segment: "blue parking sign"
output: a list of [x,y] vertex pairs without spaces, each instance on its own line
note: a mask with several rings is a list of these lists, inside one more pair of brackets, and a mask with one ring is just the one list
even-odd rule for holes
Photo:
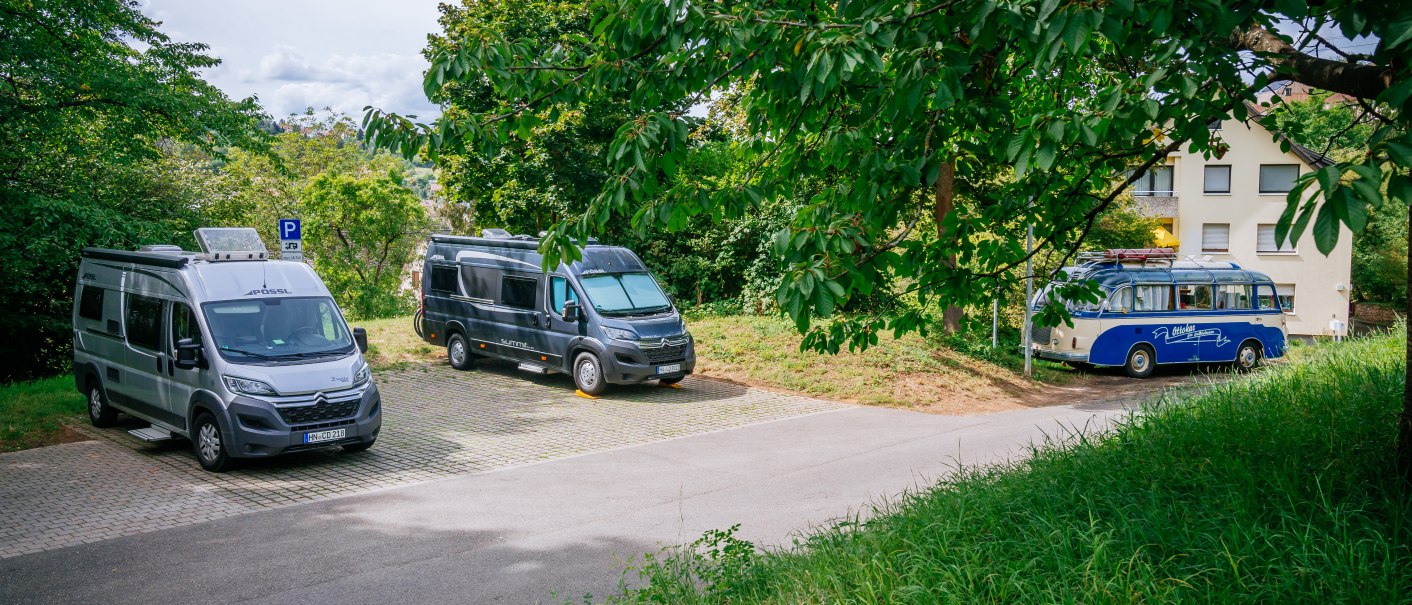
[[278,219],[278,231],[280,240],[302,240],[300,219]]

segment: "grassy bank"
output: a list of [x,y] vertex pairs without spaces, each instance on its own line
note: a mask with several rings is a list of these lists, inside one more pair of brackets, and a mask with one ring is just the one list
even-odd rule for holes
[[[753,316],[688,317],[688,325],[697,342],[698,373],[707,376],[863,404],[929,408],[943,406],[959,395],[973,403],[1005,399],[1023,391],[1040,389],[1041,385],[1025,380],[1011,368],[910,334],[898,339],[884,337],[864,352],[829,355],[798,351],[801,338],[791,322],[781,318]],[[1075,373],[1049,361],[1035,360],[1035,379],[1043,383],[1062,383],[1071,379]],[[975,346],[989,348],[989,336],[972,335],[983,342]]]
[[85,398],[75,390],[73,377],[67,375],[35,381],[0,386],[0,452],[13,451],[60,442],[64,422],[85,421]]
[[863,516],[869,520],[814,532],[787,549],[762,554],[724,534],[712,533],[687,551],[669,551],[645,561],[640,588],[620,596],[623,602],[736,603],[1307,602],[1408,602],[1412,597],[1412,498],[1389,477],[1405,369],[1401,338],[1387,336],[1313,348],[1298,360],[1245,379],[1217,385],[1197,397],[1163,402],[1142,417],[1128,420],[1107,437],[1038,449],[1028,461],[1003,467],[972,470]]

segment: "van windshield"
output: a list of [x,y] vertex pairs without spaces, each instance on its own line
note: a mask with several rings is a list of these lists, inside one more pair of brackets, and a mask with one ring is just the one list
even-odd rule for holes
[[301,359],[347,355],[353,351],[354,344],[343,320],[332,300],[326,297],[273,298],[205,303],[203,308],[214,344],[222,356],[232,361]]
[[662,312],[671,309],[671,305],[662,291],[650,274],[642,273],[601,274],[582,277],[579,281],[585,290],[585,294],[598,312],[606,316],[621,316]]

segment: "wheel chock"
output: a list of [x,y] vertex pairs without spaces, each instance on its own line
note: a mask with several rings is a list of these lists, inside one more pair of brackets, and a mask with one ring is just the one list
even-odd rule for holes
[[579,397],[587,399],[599,399],[600,397],[592,395],[586,393],[581,390],[576,389],[575,394]]
[[678,389],[683,388],[680,383],[664,384],[658,383],[662,386],[669,388]]

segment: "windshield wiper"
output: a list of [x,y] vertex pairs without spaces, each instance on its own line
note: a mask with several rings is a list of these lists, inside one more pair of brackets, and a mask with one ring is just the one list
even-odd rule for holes
[[339,355],[346,353],[347,351],[343,349],[331,349],[331,350],[308,352],[297,352],[284,355],[284,356],[302,358],[321,357]]
[[273,359],[277,356],[272,356],[260,353],[239,349],[227,347],[219,349],[224,352],[230,352],[266,360]]

